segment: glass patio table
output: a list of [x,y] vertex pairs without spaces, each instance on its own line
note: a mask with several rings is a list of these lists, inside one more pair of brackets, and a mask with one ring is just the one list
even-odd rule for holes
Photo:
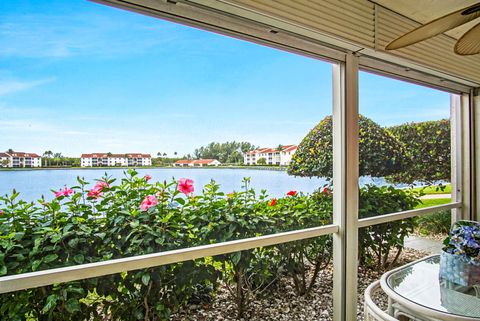
[[439,277],[440,255],[434,255],[408,264],[388,272],[383,275],[381,279],[381,286],[383,290],[387,295],[389,299],[389,314],[395,317],[406,316],[414,320],[480,320],[480,285],[472,287],[458,285]]

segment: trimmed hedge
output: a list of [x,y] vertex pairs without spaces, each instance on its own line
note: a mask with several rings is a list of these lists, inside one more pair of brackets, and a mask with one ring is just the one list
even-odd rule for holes
[[[376,177],[384,177],[403,171],[406,163],[405,157],[406,151],[403,143],[399,142],[392,134],[368,118],[360,115],[359,122],[359,170],[361,176],[368,175]],[[333,137],[332,133],[333,127],[331,116],[327,116],[318,125],[314,127],[302,141],[293,157],[288,169],[289,175],[313,177],[312,176],[332,178],[333,162]]]
[[450,181],[451,175],[451,128],[449,119],[443,119],[438,121],[413,122],[387,128],[406,146],[408,153],[408,164],[403,171],[392,176],[393,182],[411,183],[418,181],[430,183],[441,180]]

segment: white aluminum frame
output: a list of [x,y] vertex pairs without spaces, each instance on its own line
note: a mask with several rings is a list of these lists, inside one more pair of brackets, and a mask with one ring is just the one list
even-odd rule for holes
[[0,294],[58,283],[108,275],[123,272],[159,266],[207,257],[278,244],[321,236],[338,232],[338,226],[334,225],[323,226],[256,237],[219,243],[150,254],[79,265],[8,276],[4,277],[0,277]]
[[[358,228],[435,212],[444,209],[463,208],[461,217],[469,217],[475,208],[474,195],[480,191],[473,189],[474,164],[472,158],[475,154],[472,124],[476,126],[475,135],[480,136],[479,122],[474,122],[474,113],[479,113],[479,95],[464,84],[441,78],[433,71],[429,74],[422,70],[412,70],[403,66],[401,59],[395,64],[369,56],[364,56],[322,44],[323,39],[306,36],[304,30],[296,34],[268,26],[268,21],[257,21],[242,19],[199,6],[195,7],[177,1],[137,0],[93,0],[97,2],[196,27],[325,61],[333,62],[334,169],[334,224],[330,225],[283,233],[146,255],[10,276],[0,278],[0,294],[45,285],[105,275],[190,260],[207,256],[217,255],[325,235],[334,233],[334,286],[333,293],[335,321],[356,321]],[[462,95],[460,107],[456,109],[462,121],[455,124],[456,145],[455,152],[456,166],[452,173],[457,180],[453,203],[416,210],[394,213],[367,219],[358,219],[358,73],[361,68],[375,73],[424,85]],[[462,191],[464,186],[469,186],[468,193]],[[480,183],[480,177],[476,176],[476,181]],[[143,7],[134,3],[141,2]],[[460,110],[469,110],[460,114]]]
[[351,321],[356,320],[356,304],[349,304],[349,302],[356,302],[357,292],[357,256],[358,230],[357,226],[358,216],[358,199],[359,195],[358,184],[359,170],[358,166],[359,154],[358,142],[359,124],[358,99],[358,57],[349,52],[346,57],[345,63],[340,63],[333,66],[333,185],[334,192],[333,197],[333,222],[339,226],[339,233],[335,234],[333,238],[334,265],[333,280],[334,285],[333,296],[334,320]]

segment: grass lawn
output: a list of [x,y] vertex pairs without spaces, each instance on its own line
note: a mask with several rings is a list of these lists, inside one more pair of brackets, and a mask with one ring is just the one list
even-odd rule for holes
[[418,191],[423,190],[423,193],[426,194],[450,194],[451,192],[451,184],[447,184],[443,190],[441,189],[437,186],[419,187],[413,188],[412,190]]
[[417,210],[418,208],[422,208],[429,207],[439,205],[446,204],[451,202],[451,198],[440,198],[436,199],[421,199],[422,203],[416,206]]

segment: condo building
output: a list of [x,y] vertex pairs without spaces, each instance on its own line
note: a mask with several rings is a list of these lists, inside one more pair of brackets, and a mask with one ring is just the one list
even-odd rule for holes
[[35,153],[15,152],[5,152],[0,153],[0,167],[19,168],[23,168],[42,167],[42,159],[39,155]]
[[129,167],[152,166],[151,154],[131,153],[123,154],[101,153],[93,153],[91,154],[81,154],[81,167],[103,167],[101,166],[110,167],[120,166],[125,167]]
[[257,165],[260,159],[265,159],[265,165],[274,165],[287,166],[290,164],[292,157],[296,150],[297,150],[298,146],[294,145],[284,145],[281,149],[277,148],[263,148],[249,151],[244,154],[244,165]]

